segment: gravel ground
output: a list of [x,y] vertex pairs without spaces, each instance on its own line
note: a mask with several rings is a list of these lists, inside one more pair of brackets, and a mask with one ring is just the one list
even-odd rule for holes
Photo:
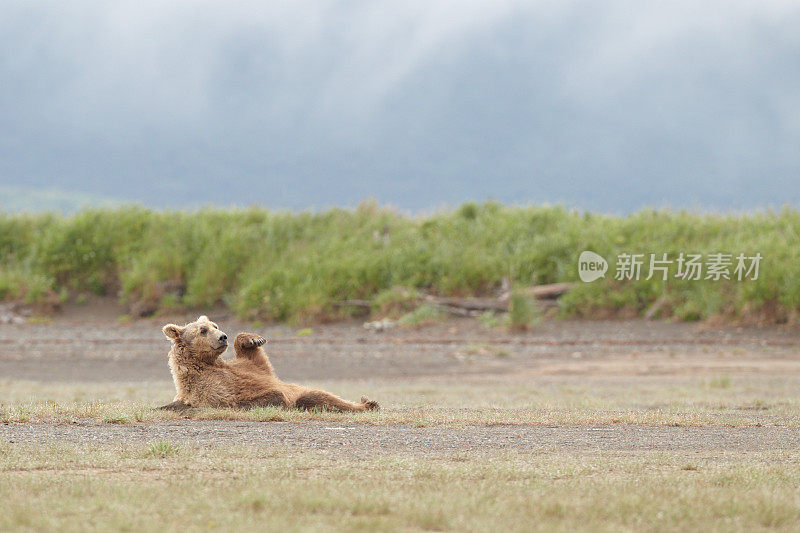
[[699,427],[601,426],[531,426],[527,425],[443,427],[412,427],[397,424],[379,425],[315,422],[243,422],[182,420],[123,425],[82,420],[63,424],[0,424],[0,441],[29,444],[53,444],[112,445],[120,443],[169,441],[175,444],[209,446],[229,446],[245,442],[251,446],[296,448],[345,453],[349,456],[373,457],[382,453],[404,452],[438,455],[449,452],[477,452],[493,450],[597,452],[678,451],[701,453],[794,450],[800,448],[800,430],[778,427]]

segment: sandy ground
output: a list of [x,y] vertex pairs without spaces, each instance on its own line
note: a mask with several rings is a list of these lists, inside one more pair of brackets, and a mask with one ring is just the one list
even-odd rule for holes
[[[360,322],[316,326],[310,334],[288,326],[256,327],[220,314],[212,316],[231,337],[244,329],[270,338],[269,353],[279,375],[287,381],[391,379],[434,384],[444,382],[510,384],[532,379],[565,382],[597,379],[627,387],[632,377],[660,380],[702,375],[796,375],[800,370],[800,331],[782,328],[713,328],[695,324],[641,321],[552,321],[528,333],[512,334],[502,330],[488,330],[472,319],[455,319],[439,325],[418,329],[396,329],[381,334],[364,330]],[[421,451],[475,450],[485,448],[620,450],[653,450],[664,449],[749,451],[766,448],[791,449],[800,446],[800,431],[778,427],[759,428],[608,426],[513,426],[419,427],[320,422],[277,423],[183,420],[117,426],[89,420],[78,420],[70,424],[8,424],[0,426],[0,440],[19,442],[112,442],[122,440],[169,440],[207,443],[244,441],[261,445],[316,448],[333,451],[345,448],[360,455],[383,449]],[[169,381],[170,377],[166,361],[168,345],[160,330],[163,323],[191,321],[189,315],[120,323],[113,309],[103,312],[93,311],[62,313],[46,324],[0,325],[0,379],[64,383]]]

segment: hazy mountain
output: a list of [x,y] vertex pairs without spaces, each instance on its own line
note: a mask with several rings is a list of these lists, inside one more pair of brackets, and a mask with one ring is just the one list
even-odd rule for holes
[[521,203],[558,202],[619,213],[647,205],[747,207],[800,203],[800,4],[791,1],[745,2],[557,2],[262,2],[242,3],[204,2],[9,2],[0,8],[0,185],[17,187],[11,194],[43,188],[51,195],[64,190],[73,205],[111,198],[157,206],[260,204],[276,207],[318,207],[355,204],[366,196],[414,210],[489,198]]

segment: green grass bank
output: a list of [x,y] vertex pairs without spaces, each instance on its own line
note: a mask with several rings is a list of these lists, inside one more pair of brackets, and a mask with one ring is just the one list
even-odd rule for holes
[[[562,299],[561,312],[568,316],[599,317],[640,315],[660,298],[660,316],[691,320],[719,317],[732,320],[797,323],[800,299],[800,213],[795,208],[744,214],[709,214],[648,209],[623,217],[551,207],[510,207],[496,203],[466,204],[457,209],[414,218],[367,201],[357,208],[298,213],[260,209],[203,209],[192,211],[156,211],[135,207],[85,210],[73,215],[0,213],[0,300],[37,303],[84,299],[89,294],[116,296],[124,302],[145,304],[157,312],[223,304],[242,317],[265,320],[313,321],[342,319],[359,310],[332,305],[347,298],[373,300],[375,316],[426,293],[449,296],[494,295],[506,278],[515,287],[578,280],[578,257],[583,250],[592,250],[610,261],[606,277],[590,283],[580,283]],[[677,263],[670,263],[666,282],[660,273],[647,280],[650,253],[676,260],[679,254],[731,254],[730,279],[676,279]],[[614,280],[616,258],[624,254],[644,254],[640,280]],[[737,254],[762,255],[757,279],[737,280],[734,271]]]

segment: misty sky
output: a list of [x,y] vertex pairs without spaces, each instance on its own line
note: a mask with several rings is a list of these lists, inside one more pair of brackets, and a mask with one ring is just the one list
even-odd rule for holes
[[4,1],[0,6],[0,187],[21,192],[36,188],[171,207],[210,204],[300,208],[351,205],[368,196],[415,212],[484,198],[516,203],[557,203],[610,212],[626,212],[646,206],[745,208],[800,204],[800,3],[793,1],[512,1],[178,2],[109,2]]

